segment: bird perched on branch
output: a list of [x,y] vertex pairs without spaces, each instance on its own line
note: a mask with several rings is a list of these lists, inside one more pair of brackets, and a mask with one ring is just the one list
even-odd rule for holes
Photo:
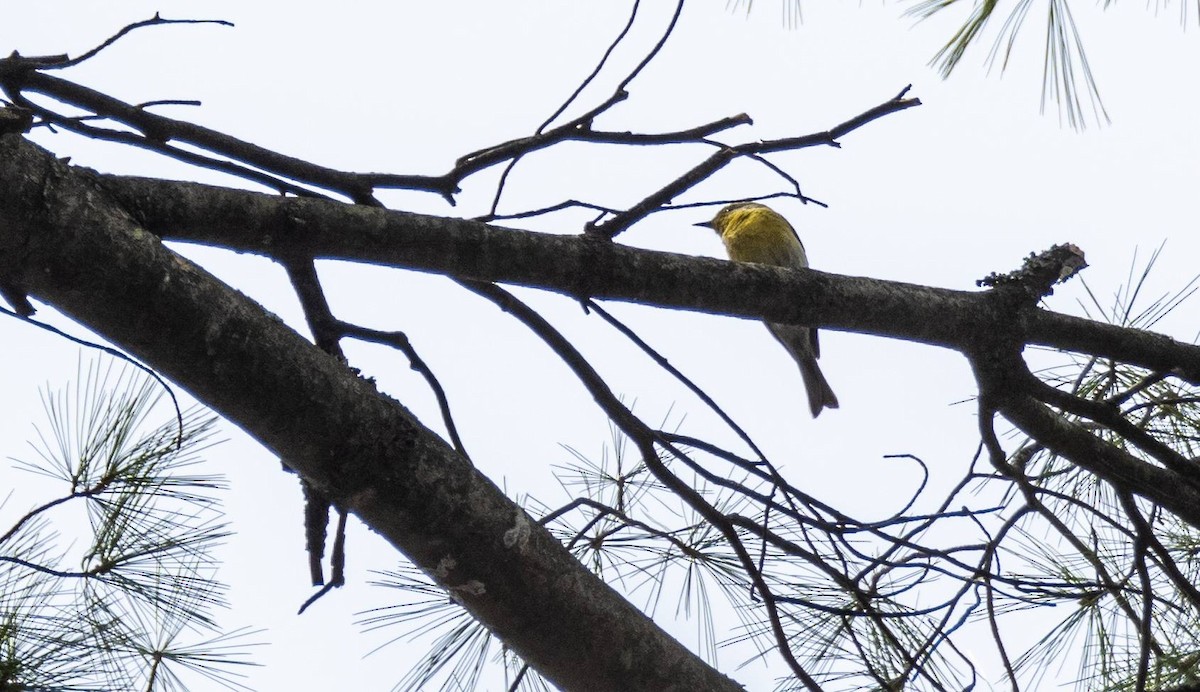
[[[765,205],[751,202],[739,202],[723,207],[710,222],[695,224],[715,230],[720,236],[731,260],[787,267],[809,267],[806,252],[795,230],[784,217]],[[817,329],[808,327],[767,322],[767,328],[794,358],[799,366],[806,389],[811,412],[815,419],[824,408],[838,408],[839,403],[818,365],[819,349]]]

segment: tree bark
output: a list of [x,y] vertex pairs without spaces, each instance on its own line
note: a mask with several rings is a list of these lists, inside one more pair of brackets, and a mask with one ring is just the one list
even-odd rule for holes
[[397,402],[308,342],[259,305],[170,250],[113,198],[97,173],[69,166],[16,135],[0,135],[0,279],[46,302],[150,365],[252,436],[410,558],[474,616],[549,680],[566,689],[611,690],[735,690],[741,687],[700,660],[578,562],[558,541]]
[[572,296],[607,299],[884,336],[969,352],[985,341],[1019,337],[1027,343],[1086,353],[1167,372],[1200,384],[1200,347],[1147,331],[1124,328],[1035,308],[1016,314],[991,300],[989,292],[953,290],[878,279],[834,275],[810,269],[786,269],[638,249],[581,235],[558,235],[503,228],[467,220],[422,215],[315,199],[290,198],[194,183],[102,174],[101,183],[147,228],[165,239],[196,243],[277,257],[294,253],[302,256],[363,262],[545,289]]

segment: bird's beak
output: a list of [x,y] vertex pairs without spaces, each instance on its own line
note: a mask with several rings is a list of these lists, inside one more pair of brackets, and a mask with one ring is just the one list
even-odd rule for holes
[[707,228],[714,229],[712,221],[707,221],[705,222],[700,222],[693,224],[694,226]]

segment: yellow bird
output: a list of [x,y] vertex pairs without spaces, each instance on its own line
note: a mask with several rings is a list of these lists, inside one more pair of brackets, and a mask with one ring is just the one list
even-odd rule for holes
[[[784,217],[765,205],[751,202],[740,202],[723,207],[710,222],[695,224],[715,230],[720,236],[731,260],[787,267],[809,267],[806,252],[795,230]],[[838,408],[839,403],[818,365],[819,349],[817,329],[808,327],[768,322],[766,327],[797,361],[806,389],[809,403],[814,419],[825,408]]]

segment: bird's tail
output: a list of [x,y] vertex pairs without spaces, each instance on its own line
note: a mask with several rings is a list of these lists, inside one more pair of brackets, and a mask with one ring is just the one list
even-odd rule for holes
[[835,409],[840,406],[836,396],[824,376],[815,358],[810,357],[798,360],[803,381],[805,386],[812,415],[815,419],[825,407]]
[[783,324],[767,323],[768,329],[792,356],[799,366],[807,394],[811,411],[814,418],[818,416],[824,408],[838,408],[839,404],[836,396],[827,382],[818,365],[817,358],[819,351],[816,330],[809,327]]

